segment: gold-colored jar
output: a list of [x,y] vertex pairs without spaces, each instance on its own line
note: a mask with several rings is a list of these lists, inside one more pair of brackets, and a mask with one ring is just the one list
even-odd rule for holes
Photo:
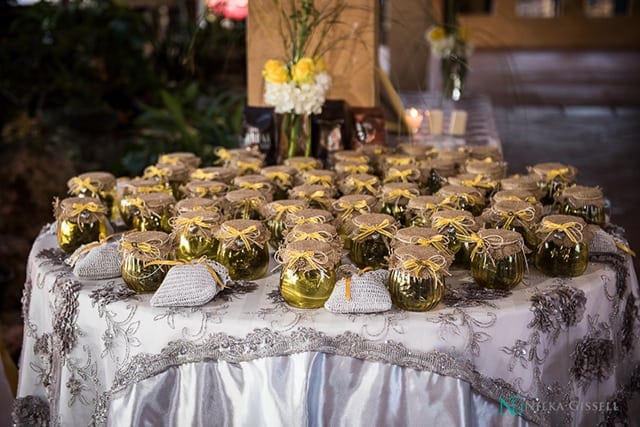
[[160,184],[162,184],[171,189],[173,197],[178,200],[182,197],[181,188],[185,185],[189,178],[190,171],[189,168],[181,163],[174,164],[159,164],[147,166],[144,171],[143,178],[155,180]]
[[318,184],[308,185],[299,185],[292,188],[289,192],[289,199],[295,199],[304,200],[308,205],[311,208],[330,210],[332,205],[334,194],[335,196],[335,189],[333,188]]
[[486,205],[484,196],[480,191],[475,188],[461,185],[446,185],[439,190],[436,195],[442,198],[441,205],[456,209],[467,210],[475,216],[480,216]]
[[230,167],[214,166],[210,166],[212,167],[207,167],[196,169],[190,173],[190,180],[207,181],[219,181],[224,183],[230,186],[233,179],[237,173],[237,169]]
[[329,245],[320,241],[308,240],[289,243],[279,249],[275,256],[276,260],[281,264],[282,268],[280,276],[280,292],[285,301],[290,305],[299,308],[321,308],[332,293],[336,280],[335,269],[339,262],[341,256]]
[[430,226],[433,213],[441,209],[440,204],[442,198],[437,196],[429,195],[421,195],[410,199],[407,205],[406,218],[406,224],[409,226],[419,226],[426,227]]
[[159,155],[157,163],[160,164],[181,164],[187,167],[188,171],[192,171],[199,167],[201,163],[201,159],[193,153],[189,152],[173,152],[169,153],[164,153]]
[[289,214],[301,211],[307,206],[305,201],[301,200],[276,200],[264,205],[262,209],[262,215],[266,226],[270,232],[270,237],[269,242],[272,247],[277,250],[283,242],[285,233],[287,226],[287,221]]
[[411,226],[403,228],[397,230],[391,244],[392,251],[402,245],[416,245],[433,247],[435,249],[441,254],[447,258],[448,265],[452,262],[454,254],[449,250],[449,237],[439,233],[436,229],[429,227],[423,227]]
[[331,223],[303,223],[293,227],[287,231],[284,240],[284,245],[288,245],[290,243],[300,241],[311,240],[318,241],[329,244],[335,251],[340,252],[343,246],[343,242],[338,233],[335,226]]
[[573,184],[578,171],[575,167],[559,163],[552,162],[537,164],[529,168],[530,173],[534,175],[538,178],[538,186],[543,195],[540,201],[545,205],[553,204],[557,195],[561,193],[563,189]]
[[193,197],[189,197],[181,200],[176,203],[175,208],[175,215],[179,216],[186,212],[190,212],[207,211],[220,214],[223,211],[220,205],[220,201],[208,198]]
[[120,249],[122,257],[122,264],[121,271],[122,277],[128,287],[139,293],[154,292],[161,284],[169,268],[167,265],[147,265],[155,261],[168,260],[173,248],[172,244],[172,240],[169,234],[159,231],[144,231],[124,234],[120,242]]
[[538,242],[535,231],[542,213],[540,207],[541,206],[522,201],[505,200],[494,204],[485,210],[482,215],[486,228],[498,228],[516,231],[522,235],[525,244],[530,250],[534,250],[537,246]]
[[214,237],[221,221],[220,213],[208,211],[192,211],[186,212],[172,219],[171,221],[173,228],[172,236],[176,243],[176,258],[180,260],[185,260],[189,261],[197,258],[204,257],[214,260],[216,256],[218,247],[218,240]]
[[344,177],[344,178],[339,184],[339,188],[343,195],[356,194],[362,194],[377,195],[380,187],[380,181],[378,177],[370,174],[352,174]]
[[435,307],[441,300],[444,295],[445,287],[444,275],[447,274],[447,259],[437,251],[431,247],[415,245],[402,245],[393,251],[389,263],[390,274],[388,284],[389,291],[394,305],[401,309],[411,311],[426,311]]
[[182,190],[184,198],[191,198],[196,197],[217,200],[221,199],[229,191],[229,186],[221,181],[217,181],[191,180],[185,184]]
[[380,211],[393,217],[402,225],[407,225],[406,211],[409,200],[419,195],[420,191],[417,184],[413,183],[390,183],[382,186],[381,191],[381,199],[382,205]]
[[474,241],[468,238],[475,232],[479,230],[480,225],[472,214],[468,211],[456,209],[458,210],[444,210],[436,212],[432,215],[431,222],[431,227],[437,230],[439,234],[446,236],[449,240],[448,247],[450,252],[454,254],[454,258],[453,265],[460,268],[469,268],[471,251],[473,247]]
[[108,221],[106,215],[107,209],[98,198],[86,197],[71,197],[60,200],[56,199],[54,207],[54,212],[57,222],[57,240],[61,249],[68,253],[72,253],[82,245],[106,238],[109,232],[108,225]]
[[447,159],[436,158],[434,159],[429,159],[420,163],[421,174],[420,185],[426,195],[430,195],[434,194],[444,186],[448,184],[448,179],[458,174],[456,164],[453,160]]
[[127,228],[133,228],[133,216],[139,204],[138,197],[143,194],[160,193],[171,195],[173,194],[171,189],[162,184],[161,184],[154,180],[148,180],[135,178],[122,186],[122,193],[119,199],[119,208],[120,216]]
[[271,183],[274,189],[273,200],[282,200],[288,198],[288,192],[294,185],[294,181],[296,173],[296,169],[290,166],[278,165],[264,167],[260,170],[260,174],[268,179]]
[[553,277],[571,277],[578,276],[584,273],[588,265],[589,255],[588,243],[593,236],[592,232],[588,229],[585,221],[580,217],[565,215],[549,215],[542,219],[536,231],[540,243],[534,255],[535,267],[544,274]]
[[375,269],[387,267],[388,257],[390,253],[390,244],[397,227],[397,222],[391,215],[375,213],[363,214],[353,217],[351,229],[349,249],[350,257],[354,264],[360,268],[370,267]]
[[238,219],[240,220],[229,220],[222,223],[215,235],[219,242],[216,261],[223,265],[228,269],[230,276],[233,280],[254,280],[262,277],[267,273],[269,264],[269,250],[268,246],[269,232],[260,221]]
[[131,209],[131,228],[140,231],[163,231],[170,234],[172,228],[169,220],[174,216],[175,206],[175,200],[172,196],[165,193],[151,193],[147,194],[141,194],[136,198],[128,199]]
[[524,251],[524,242],[522,236],[517,232],[504,229],[484,229],[477,232],[479,238],[473,251],[470,268],[471,274],[474,279],[481,287],[504,290],[509,290],[520,283],[526,271],[526,257]]
[[116,177],[110,173],[98,171],[96,172],[89,172],[81,174],[72,178],[67,182],[68,192],[71,196],[78,197],[83,197],[98,198],[107,209],[107,218],[114,219],[116,199]]
[[582,218],[588,223],[604,226],[606,222],[606,213],[604,196],[599,187],[588,187],[579,185],[575,185],[564,189],[558,197],[559,207],[559,214],[578,216]]
[[351,221],[354,216],[362,214],[376,212],[377,198],[371,195],[361,194],[344,195],[333,202],[333,208],[337,216],[336,220],[338,233],[345,243],[345,246],[348,250],[348,246]]
[[223,202],[223,210],[227,219],[243,219],[258,220],[262,219],[261,212],[263,207],[267,202],[263,194],[256,190],[246,190],[242,189],[229,191],[224,197]]

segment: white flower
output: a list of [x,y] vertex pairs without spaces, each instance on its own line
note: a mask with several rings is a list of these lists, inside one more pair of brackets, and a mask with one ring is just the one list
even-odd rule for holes
[[325,101],[327,93],[331,85],[331,79],[327,72],[320,72],[315,75],[314,79],[314,83],[308,83],[297,85],[292,81],[280,84],[276,83],[265,82],[265,92],[264,99],[267,104],[274,106],[276,113],[317,114],[321,113],[323,105]]

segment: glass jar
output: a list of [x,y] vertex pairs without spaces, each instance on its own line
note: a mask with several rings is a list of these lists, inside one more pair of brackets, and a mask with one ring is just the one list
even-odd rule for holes
[[220,201],[208,198],[193,197],[189,197],[181,200],[176,203],[175,208],[175,215],[181,215],[186,212],[190,212],[207,211],[215,213],[221,214],[222,210],[220,206]]
[[250,175],[238,176],[234,178],[233,185],[238,189],[254,190],[260,192],[264,197],[265,201],[269,202],[273,200],[274,196],[274,187],[269,179],[261,175],[252,174],[254,175]]
[[242,189],[229,191],[223,198],[223,208],[226,218],[231,219],[243,219],[258,220],[262,219],[261,212],[263,207],[266,202],[264,195],[260,192],[256,190],[246,190]]
[[406,183],[409,182],[418,183],[421,174],[420,170],[417,166],[413,165],[409,165],[405,166],[394,166],[387,168],[384,172],[383,183],[387,183],[402,182]]
[[335,189],[318,184],[311,185],[299,185],[292,188],[289,193],[289,199],[298,199],[306,201],[309,207],[312,208],[330,210],[332,205],[333,199],[332,199],[335,194]]
[[278,200],[265,204],[262,210],[262,214],[264,218],[264,222],[270,233],[270,237],[269,242],[272,247],[277,250],[283,241],[288,217],[289,214],[301,211],[307,206],[305,201],[301,200]]
[[249,175],[254,174],[259,174],[261,168],[263,164],[263,159],[251,156],[247,156],[243,155],[236,158],[232,158],[229,165],[237,170],[237,176]]
[[420,186],[426,194],[431,195],[435,193],[448,183],[448,179],[457,173],[456,164],[453,160],[436,158],[434,159],[429,159],[420,163],[421,175]]
[[320,185],[326,187],[333,188],[335,185],[335,172],[330,170],[316,169],[311,169],[300,172],[297,177],[299,185]]
[[447,258],[447,263],[450,264],[453,259],[453,254],[449,248],[449,237],[439,233],[436,229],[429,227],[423,227],[411,226],[403,228],[397,230],[392,241],[391,246],[392,250],[393,250],[402,245],[416,245],[433,247],[435,249],[441,254]]
[[504,290],[510,290],[521,282],[526,270],[526,259],[524,251],[524,242],[522,236],[514,231],[503,229],[484,229],[477,232],[479,240],[473,251],[470,268],[471,274],[478,285],[485,288]]
[[221,221],[220,213],[208,211],[193,211],[186,212],[172,219],[173,230],[172,235],[176,242],[176,259],[189,261],[203,256],[211,260],[215,259],[217,252],[218,242],[215,237],[215,233]]
[[237,173],[237,169],[230,167],[219,167],[214,166],[210,167],[207,167],[196,169],[190,174],[190,179],[200,181],[219,181],[224,183],[230,185],[233,179]]
[[297,171],[292,167],[280,165],[276,165],[274,166],[268,166],[261,169],[260,174],[265,177],[271,182],[274,189],[273,200],[282,200],[287,198],[288,192],[294,185],[294,179]]
[[442,299],[445,289],[444,275],[447,274],[447,259],[433,248],[425,246],[411,245],[402,245],[394,250],[390,258],[389,265],[390,273],[388,285],[393,303],[400,309],[411,311],[426,311],[435,307]]
[[506,177],[507,166],[505,162],[489,159],[482,160],[468,159],[465,164],[466,173],[473,175],[480,175],[486,179],[492,181],[498,181]]
[[441,208],[439,204],[442,200],[440,197],[431,195],[425,195],[423,196],[416,196],[408,201],[406,213],[406,222],[408,226],[419,226],[426,227],[430,226],[432,214]]
[[[543,193],[539,186],[539,178],[535,175],[531,174],[523,175],[518,174],[505,178],[500,181],[500,190],[526,192],[535,198],[538,202],[543,195]],[[532,203],[535,201],[526,200]]]
[[348,250],[348,237],[350,232],[349,228],[353,217],[357,215],[374,212],[377,201],[377,198],[371,195],[362,194],[344,195],[333,202],[334,211],[337,215],[337,227],[338,233],[345,243],[345,246]]
[[525,244],[530,250],[534,250],[537,246],[538,242],[535,230],[541,215],[540,207],[527,202],[521,201],[505,200],[494,204],[483,212],[482,217],[487,228],[497,228],[515,231],[522,235]]
[[170,189],[175,199],[179,199],[182,197],[181,188],[189,180],[190,169],[186,166],[180,163],[175,164],[160,164],[148,166],[145,169],[143,175],[143,179],[150,179],[154,180]]
[[71,196],[78,197],[83,197],[98,198],[107,209],[107,218],[114,219],[115,210],[114,207],[116,199],[116,177],[109,172],[97,172],[89,172],[81,174],[72,178],[67,182],[68,192]]
[[534,262],[537,269],[547,276],[556,277],[574,277],[583,274],[588,266],[589,254],[588,243],[593,237],[584,220],[580,217],[565,215],[549,215],[542,219],[536,231],[540,242],[534,256]]
[[361,268],[371,267],[375,269],[386,268],[390,251],[390,244],[397,227],[396,221],[391,215],[383,214],[373,213],[371,214],[362,214],[353,217],[352,222],[349,249],[350,256],[355,265]]
[[471,251],[473,247],[474,241],[470,237],[480,228],[480,224],[476,221],[474,216],[468,211],[458,209],[456,210],[444,210],[435,212],[432,216],[431,221],[431,227],[437,230],[439,234],[446,236],[449,242],[448,247],[449,251],[454,255],[453,265],[461,268],[469,268]]
[[576,185],[564,189],[557,199],[559,203],[559,212],[560,214],[577,216],[583,218],[587,223],[604,226],[606,222],[606,213],[604,196],[601,190],[596,187],[589,187]]
[[165,153],[159,155],[157,163],[162,164],[169,164],[173,165],[177,164],[181,164],[187,167],[191,171],[192,171],[199,167],[201,163],[201,159],[193,153],[189,152],[173,152],[171,153]]
[[538,178],[538,187],[542,193],[541,202],[545,205],[553,204],[556,196],[566,187],[570,186],[573,182],[577,173],[577,169],[571,166],[560,163],[550,162],[552,163],[541,163],[529,168],[530,173],[534,175]]
[[72,253],[82,245],[103,239],[109,234],[108,221],[106,215],[107,209],[98,198],[86,197],[71,197],[60,200],[56,199],[54,211],[57,222],[57,240],[61,249],[68,253]]
[[484,197],[486,202],[498,189],[500,181],[489,178],[481,174],[475,174],[465,173],[449,178],[449,183],[452,185],[459,185],[474,188],[480,192]]
[[441,206],[447,206],[454,209],[460,209],[469,211],[475,216],[479,216],[486,206],[483,194],[475,188],[461,185],[446,185],[439,190],[436,195],[442,198]]
[[343,195],[356,194],[362,194],[377,195],[380,187],[380,181],[378,177],[368,174],[352,174],[345,177],[339,185],[341,191]]
[[469,158],[469,154],[467,150],[463,148],[459,149],[445,149],[437,151],[437,159],[445,160],[449,162],[453,163],[455,172],[457,174],[466,172],[465,166],[467,161]]
[[122,265],[121,269],[122,277],[128,287],[135,291],[140,293],[149,292],[154,292],[161,284],[169,268],[167,265],[147,265],[152,262],[168,259],[172,249],[172,241],[170,236],[166,233],[159,231],[144,231],[142,232],[133,232],[123,235],[120,244],[120,249],[122,257]]
[[151,193],[147,194],[141,194],[136,198],[129,199],[131,210],[131,228],[140,231],[163,231],[168,233],[172,230],[170,219],[174,216],[175,204],[175,200],[172,196],[165,193]]
[[381,196],[382,206],[380,210],[383,213],[390,215],[395,218],[396,221],[403,225],[407,225],[407,220],[406,213],[409,200],[419,195],[420,191],[417,184],[413,183],[390,183],[382,186],[381,191]]
[[295,226],[288,230],[284,239],[284,244],[287,245],[290,243],[300,241],[311,240],[318,241],[329,244],[335,251],[340,252],[343,246],[343,242],[336,229],[335,225],[328,223],[304,223]]
[[260,221],[238,219],[240,220],[228,220],[222,223],[215,235],[219,242],[216,261],[223,265],[228,269],[230,276],[233,280],[254,280],[262,277],[267,273],[269,264],[269,250],[268,246],[269,232]]
[[221,181],[191,180],[185,184],[182,190],[185,199],[195,197],[212,199],[216,200],[224,197],[229,188],[229,186]]
[[280,248],[274,257],[282,266],[280,277],[280,292],[283,298],[289,305],[299,308],[321,308],[334,290],[336,279],[335,269],[339,262],[340,256],[331,246],[323,242],[306,240],[290,243]]

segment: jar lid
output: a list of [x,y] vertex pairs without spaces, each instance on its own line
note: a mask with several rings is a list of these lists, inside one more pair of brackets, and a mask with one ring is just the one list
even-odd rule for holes
[[147,193],[162,192],[167,193],[171,191],[169,188],[155,180],[151,179],[134,178],[128,182],[123,185],[123,192],[134,195],[139,194]]
[[565,246],[569,246],[581,243],[587,243],[591,241],[593,234],[591,230],[587,226],[585,221],[580,217],[568,215],[549,215],[543,218],[535,232],[541,243],[551,241],[557,244]]
[[377,199],[375,196],[368,194],[352,194],[343,196],[333,201],[332,205],[335,211],[341,214],[343,220],[355,213],[368,213],[372,211],[377,203]]
[[224,199],[232,204],[248,202],[255,203],[259,205],[265,203],[265,198],[264,194],[259,191],[255,190],[245,189],[241,189],[237,190],[232,190],[225,194]]
[[284,165],[292,167],[298,171],[302,171],[312,169],[318,169],[322,167],[322,164],[320,160],[312,157],[294,156],[296,157],[291,157],[283,161]]
[[443,198],[441,204],[444,204],[452,206],[459,206],[459,200],[462,199],[471,206],[480,206],[484,205],[484,196],[478,189],[463,185],[445,185],[436,192],[435,195]]
[[306,208],[299,211],[290,213],[287,218],[286,224],[288,228],[304,223],[329,223],[333,222],[334,218],[333,214],[327,210],[314,208]]
[[263,163],[263,159],[251,156],[245,155],[234,157],[229,161],[229,166],[233,167],[237,169],[237,175],[258,174],[261,168]]
[[188,167],[181,163],[171,164],[163,163],[165,164],[157,163],[159,164],[147,166],[144,170],[142,178],[149,178],[172,181],[185,181],[189,178],[190,171]]
[[539,220],[541,213],[539,205],[535,205],[524,201],[504,200],[494,204],[489,208],[485,209],[481,216],[483,220],[497,226],[508,228],[511,225],[518,225],[530,228],[534,226]]
[[89,197],[69,197],[61,200],[56,198],[54,202],[54,215],[58,221],[64,220],[76,223],[92,223],[102,219],[107,212],[107,209],[99,198]]
[[168,153],[160,154],[158,158],[158,163],[173,164],[177,163],[181,163],[187,167],[192,170],[196,168],[200,165],[201,161],[200,157],[191,152],[174,152]]
[[164,232],[158,231],[136,231],[124,234],[120,242],[120,250],[123,255],[131,255],[138,259],[148,262],[167,258],[173,247],[173,242],[170,235]]
[[315,202],[328,209],[331,207],[331,198],[334,196],[335,188],[317,184],[304,184],[291,188],[289,191],[289,198],[306,200],[309,203]]
[[541,196],[538,184],[540,179],[539,177],[533,174],[527,174],[525,175],[513,175],[500,181],[502,190],[519,190],[532,192],[535,196]]
[[286,199],[284,200],[278,200],[267,203],[262,208],[262,216],[266,219],[270,219],[274,218],[277,220],[282,220],[286,221],[287,216],[291,213],[298,212],[307,207],[306,201],[298,199]]
[[537,164],[529,168],[529,171],[534,174],[540,179],[546,182],[549,182],[556,179],[566,183],[573,181],[577,174],[577,170],[575,167],[555,162],[550,162],[546,163]]
[[403,166],[410,165],[415,163],[415,159],[411,156],[404,154],[390,154],[383,156],[382,161],[385,167],[396,166]]
[[230,184],[233,177],[235,177],[237,173],[237,169],[229,167],[220,167],[213,166],[209,167],[201,168],[195,170],[191,172],[190,177],[192,180],[213,181],[221,181],[225,183]]
[[369,163],[370,159],[365,153],[359,151],[353,150],[339,150],[332,154],[333,157],[336,162],[345,162],[352,163],[365,164]]
[[417,160],[421,160],[427,157],[433,153],[433,146],[426,144],[411,142],[397,144],[397,148],[400,153],[408,155],[413,157]]
[[367,163],[363,163],[347,161],[337,162],[334,166],[334,170],[339,174],[366,174],[371,172],[372,170],[371,166]]
[[195,180],[193,181],[189,181],[186,185],[185,183],[184,191],[188,196],[201,197],[221,196],[228,191],[228,185],[223,182],[219,181],[207,181]]
[[89,172],[78,175],[72,178],[67,181],[67,186],[70,194],[77,195],[81,193],[85,189],[94,194],[104,191],[112,190],[116,184],[116,179],[114,175],[107,172],[96,171],[94,172]]
[[484,175],[483,176],[489,179],[496,180],[504,178],[506,173],[507,167],[506,163],[501,161],[484,160],[468,159],[465,165],[465,169],[467,173]]
[[430,227],[421,227],[413,226],[398,229],[395,234],[391,246],[394,248],[400,245],[404,244],[428,246],[432,246],[445,256],[452,256],[446,247],[448,245],[449,241],[448,237],[439,233],[439,231]]
[[315,240],[330,244],[334,249],[338,248],[342,248],[343,244],[342,239],[340,238],[334,225],[330,223],[301,223],[303,224],[296,225],[287,232],[286,233],[285,240],[287,244],[298,241],[309,240]]
[[441,232],[448,227],[452,227],[456,230],[457,234],[468,235],[472,232],[476,231],[480,228],[480,224],[476,220],[472,213],[465,210],[457,209],[445,209],[433,213],[431,217],[431,226]]
[[437,159],[442,159],[454,162],[454,164],[461,166],[465,166],[464,165],[469,156],[468,152],[464,149],[445,149],[437,151]]
[[296,169],[290,166],[280,165],[274,165],[265,167],[260,170],[260,174],[264,176],[281,187],[289,187],[293,186],[293,178],[297,173]]
[[419,168],[415,165],[400,165],[396,166],[391,166],[387,168],[384,172],[383,183],[401,182],[415,182],[421,177],[421,172]]
[[475,188],[479,190],[484,193],[488,193],[498,187],[499,181],[495,180],[487,175],[482,174],[468,173],[457,175],[449,178],[448,182],[452,185],[465,186]]
[[180,215],[186,212],[191,211],[207,211],[219,212],[220,210],[219,204],[218,200],[208,198],[194,197],[190,197],[181,200],[176,203],[175,208],[176,214]]
[[[141,202],[141,206],[137,206],[143,211],[141,215],[147,216],[149,213],[158,215],[162,215],[167,209],[172,216],[176,202],[174,197],[166,193],[147,193],[138,195],[137,199]],[[150,212],[145,212],[146,209]]]
[[333,187],[335,180],[335,172],[330,170],[320,169],[309,169],[301,172],[298,177],[301,184],[312,185],[321,185],[331,187]]
[[457,171],[457,165],[456,161],[452,159],[442,158],[435,158],[422,161],[419,166],[422,171],[423,171],[423,175],[429,175],[431,171],[435,171],[439,176],[446,178],[456,175]]
[[232,181],[233,185],[239,189],[243,189],[256,190],[261,192],[272,193],[274,189],[271,181],[266,177],[262,175],[253,174],[251,175],[236,176]]
[[523,190],[502,190],[495,193],[492,197],[493,202],[496,203],[507,200],[518,201],[522,201],[534,204],[539,204],[538,199],[535,194],[529,191]]
[[342,180],[341,190],[343,194],[349,194],[354,192],[361,193],[366,192],[370,194],[377,194],[380,184],[380,180],[376,175],[366,174],[354,174],[348,175]]
[[411,245],[401,245],[392,251],[389,262],[389,269],[404,271],[415,277],[424,278],[435,277],[436,274],[442,274],[447,275],[450,260],[445,256],[440,253],[434,248],[429,246]]
[[409,200],[406,208],[419,211],[432,210],[436,210],[440,208],[439,204],[443,199],[442,197],[434,195],[421,195],[413,198]]
[[222,219],[221,215],[218,212],[202,210],[200,211],[188,211],[183,213],[178,216],[171,219],[170,224],[172,227],[174,236],[187,232],[206,237],[212,237],[220,224]]
[[305,240],[291,242],[284,246],[281,246],[274,255],[274,259],[285,268],[297,271],[326,270],[334,268],[340,262],[340,253],[333,248],[330,244],[317,240]]
[[388,183],[383,185],[381,189],[382,195],[382,200],[385,202],[402,202],[407,203],[409,199],[413,198],[421,194],[417,183]]
[[476,243],[475,254],[486,252],[492,259],[499,260],[506,258],[519,252],[524,253],[524,240],[521,234],[511,230],[487,228],[478,231],[477,235],[482,240]]
[[351,221],[353,225],[352,238],[356,240],[361,240],[366,238],[375,233],[380,234],[392,239],[397,229],[397,223],[394,217],[388,214],[376,213],[367,213],[354,216]]
[[559,203],[565,202],[570,204],[574,208],[580,208],[587,205],[591,205],[597,207],[604,207],[605,203],[603,194],[601,189],[597,187],[590,187],[578,185],[572,186],[564,189],[558,198]]
[[228,220],[223,222],[215,233],[215,237],[221,241],[233,246],[238,247],[242,244],[248,247],[252,243],[262,248],[269,239],[271,234],[261,221],[242,219],[236,220]]
[[475,145],[471,146],[466,147],[470,157],[470,158],[483,161],[487,159],[490,159],[494,161],[503,161],[503,155],[499,148],[491,145]]

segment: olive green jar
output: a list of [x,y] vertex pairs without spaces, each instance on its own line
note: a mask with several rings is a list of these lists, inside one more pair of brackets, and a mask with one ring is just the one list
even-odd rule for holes
[[563,189],[573,184],[578,170],[574,167],[560,163],[551,162],[537,164],[529,168],[530,173],[538,178],[538,187],[542,193],[541,202],[545,205],[549,205],[554,203],[555,197],[561,193]]
[[133,232],[125,234],[120,241],[120,250],[122,258],[121,274],[123,279],[130,289],[140,293],[154,292],[161,284],[169,268],[167,265],[157,264],[148,265],[153,262],[168,260],[173,249],[172,240],[169,234],[159,231],[146,231],[142,232]]
[[477,232],[478,239],[472,253],[470,268],[471,274],[476,283],[482,287],[503,290],[509,290],[519,284],[524,276],[527,268],[523,237],[517,232],[504,229],[484,229]]
[[579,185],[575,185],[564,189],[557,198],[559,205],[559,214],[578,216],[584,219],[587,223],[604,226],[606,222],[606,212],[604,196],[601,190],[596,187],[588,187]]
[[421,170],[420,186],[425,194],[430,195],[435,193],[448,183],[448,179],[449,179],[457,174],[456,164],[453,160],[436,158],[421,162],[419,166]]
[[280,276],[280,292],[283,298],[289,305],[299,308],[319,308],[323,306],[333,291],[336,281],[336,274],[335,270],[339,263],[340,255],[328,244],[313,240],[306,240],[289,243],[278,250],[274,257],[281,264],[282,270]]
[[72,253],[82,245],[103,239],[109,234],[108,218],[106,217],[107,209],[98,198],[86,197],[70,197],[60,200],[56,200],[54,207],[54,213],[57,223],[57,227],[56,234],[58,243],[61,249],[68,253]]
[[541,216],[541,206],[522,201],[505,200],[495,203],[483,212],[482,218],[487,228],[500,228],[515,231],[521,234],[528,249],[533,250],[537,247],[538,242],[535,230]]
[[237,172],[236,168],[229,167],[215,166],[207,167],[196,169],[190,173],[190,180],[207,181],[219,181],[224,183],[230,185]]
[[289,214],[301,211],[307,206],[306,202],[302,200],[276,200],[264,205],[262,209],[262,215],[266,226],[270,232],[270,238],[269,242],[272,247],[277,250],[283,241],[287,225],[287,221]]
[[335,189],[331,187],[327,187],[323,185],[317,184],[309,185],[305,184],[293,187],[289,192],[289,199],[295,199],[304,200],[308,205],[311,208],[330,210],[332,205],[334,194],[335,196]]
[[[371,195],[361,194],[344,195],[333,202],[333,208],[336,215],[336,222],[339,235],[343,239],[345,243],[349,242],[348,235],[349,237],[351,221],[354,216],[362,214],[376,212],[377,198]],[[348,249],[348,243],[344,246]]]
[[177,259],[190,261],[196,258],[205,257],[208,259],[214,260],[217,254],[218,244],[215,234],[221,222],[221,217],[219,213],[208,211],[193,211],[186,212],[172,219],[171,222],[173,229],[172,233],[175,243],[175,253]]
[[216,213],[221,214],[222,210],[220,205],[220,201],[215,199],[195,197],[191,197],[180,200],[176,203],[175,208],[175,215],[177,216],[182,214],[186,212],[190,212],[207,211]]
[[435,229],[441,234],[448,238],[448,246],[449,250],[454,256],[453,266],[461,268],[469,268],[471,252],[473,247],[474,241],[468,238],[474,233],[479,230],[480,224],[470,212],[458,209],[456,210],[444,210],[436,212],[432,215],[431,222],[431,227]]
[[275,200],[282,200],[288,198],[288,192],[294,185],[296,173],[297,173],[295,168],[289,166],[279,165],[275,165],[262,168],[261,167],[260,174],[268,179],[271,183],[274,189],[273,198]]
[[190,180],[182,189],[183,197],[188,198],[197,197],[217,200],[222,198],[229,191],[229,186],[221,181]]
[[417,245],[433,247],[435,249],[441,254],[447,258],[448,264],[451,264],[454,255],[449,248],[449,237],[439,233],[436,229],[429,227],[423,227],[412,226],[403,228],[397,230],[391,244],[392,251],[402,245]]
[[380,179],[374,175],[368,174],[352,174],[344,177],[344,178],[339,184],[339,188],[343,195],[356,194],[368,194],[374,196],[378,194],[380,187]]
[[401,309],[411,311],[426,311],[432,309],[441,301],[445,291],[445,283],[444,276],[447,272],[447,259],[432,247],[413,245],[402,245],[393,251],[389,261],[390,274],[388,284],[388,288],[394,305]]
[[349,247],[349,251],[350,257],[354,264],[360,268],[370,267],[375,269],[387,267],[388,257],[390,253],[390,244],[397,227],[397,222],[391,215],[375,213],[363,214],[353,217],[352,222]]
[[169,195],[173,195],[171,189],[162,184],[160,184],[154,180],[146,180],[137,178],[125,183],[122,187],[122,194],[119,196],[118,205],[120,216],[126,227],[131,228],[133,227],[133,214],[137,208],[136,206],[139,205],[138,196],[143,194],[160,193],[164,193]]
[[169,233],[172,229],[170,223],[170,219],[174,216],[175,208],[175,200],[172,196],[165,193],[150,193],[148,194],[141,194],[136,198],[129,199],[129,202],[132,208],[131,224],[131,228],[140,231],[163,231]]
[[227,220],[221,224],[215,235],[219,242],[216,260],[228,269],[230,276],[233,280],[254,280],[262,277],[267,273],[269,264],[269,252],[268,241],[270,237],[269,232],[260,221],[238,219],[240,220]]
[[422,227],[430,226],[433,213],[441,209],[440,204],[442,198],[437,196],[429,195],[421,195],[410,199],[407,205],[406,216],[406,224],[409,226],[424,226]]
[[435,194],[443,199],[440,203],[442,207],[447,207],[455,209],[467,210],[475,216],[479,216],[485,208],[486,204],[483,194],[475,188],[461,185],[446,185]]
[[578,276],[584,273],[588,265],[589,253],[588,243],[593,236],[592,232],[588,229],[585,221],[580,217],[565,215],[548,215],[542,219],[536,231],[540,243],[534,255],[535,267],[544,274],[553,277],[571,277]]
[[224,214],[227,219],[243,219],[258,220],[262,219],[261,213],[264,205],[267,203],[264,194],[256,190],[247,190],[242,189],[229,191],[224,197],[222,201]]
[[418,185],[415,183],[390,183],[382,186],[381,191],[381,212],[392,216],[396,221],[402,225],[407,225],[407,216],[406,218],[407,207],[409,200],[421,194]]
[[293,227],[286,232],[284,243],[286,245],[293,242],[309,240],[319,241],[330,245],[335,251],[340,252],[343,246],[343,240],[338,234],[336,227],[330,223],[303,223]]
[[74,197],[83,197],[98,198],[107,209],[106,217],[113,219],[116,212],[116,180],[115,176],[110,173],[97,171],[98,172],[89,172],[81,174],[72,178],[67,182],[68,194]]

